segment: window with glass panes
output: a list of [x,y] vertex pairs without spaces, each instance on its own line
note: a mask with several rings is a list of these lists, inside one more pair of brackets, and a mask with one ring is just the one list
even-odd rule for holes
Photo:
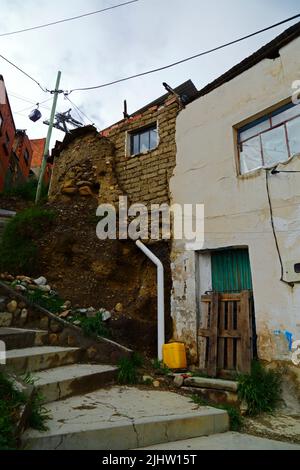
[[158,144],[158,135],[157,126],[155,125],[142,130],[140,130],[130,135],[130,147],[131,155],[141,154],[147,152],[156,148]]
[[238,130],[238,140],[240,168],[240,173],[244,174],[259,168],[271,167],[281,162],[284,162],[296,154],[300,152],[300,105],[295,105],[290,103],[263,117],[243,127]]

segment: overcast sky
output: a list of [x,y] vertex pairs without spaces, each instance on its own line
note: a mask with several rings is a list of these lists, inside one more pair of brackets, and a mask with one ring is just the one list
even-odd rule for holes
[[[50,89],[54,88],[57,71],[62,70],[61,88],[68,90],[73,88],[96,85],[167,64],[245,35],[299,13],[299,0],[140,0],[139,2],[97,15],[35,31],[0,38],[0,53],[21,67]],[[159,73],[99,90],[73,93],[70,97],[100,129],[122,119],[123,100],[127,98],[129,114],[164,93],[162,82],[166,81],[174,87],[190,78],[199,89],[293,24],[289,23],[223,50]],[[77,15],[124,2],[124,0],[29,0],[0,0],[0,32],[6,32]],[[36,103],[50,98],[33,83],[9,65],[0,59],[0,73],[4,76],[17,128],[26,129],[31,138],[45,137],[48,128],[40,121],[34,124],[27,117],[31,104],[11,96],[15,95]],[[58,109],[63,112],[71,107],[60,95]],[[49,109],[42,108],[43,118],[49,118],[51,101],[45,104]],[[62,141],[64,134],[56,130],[53,137]]]

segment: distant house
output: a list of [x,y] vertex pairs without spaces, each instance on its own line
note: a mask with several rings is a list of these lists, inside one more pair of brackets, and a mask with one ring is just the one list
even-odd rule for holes
[[293,343],[300,339],[300,111],[300,105],[292,99],[296,84],[300,77],[300,24],[299,22],[197,93],[196,97],[177,118],[176,133],[177,154],[175,171],[169,185],[173,203],[204,204],[204,245],[186,244],[186,240],[174,241],[172,251],[172,275],[173,279],[172,310],[175,338],[186,343],[192,358],[209,375],[227,376],[237,371],[249,371],[251,359],[257,355],[259,359],[275,363],[282,361],[292,367]]
[[4,81],[2,76],[0,76],[0,191],[11,188],[26,181],[30,173],[32,154],[32,150],[30,142],[25,130],[18,130],[16,129]]
[[[45,146],[46,142],[46,138],[42,138],[40,139],[31,139],[30,141],[33,153],[32,157],[31,166],[31,171],[33,175],[37,178],[38,178],[42,162],[44,155]],[[47,163],[47,164],[44,176],[44,184],[48,186],[51,176],[51,164]]]
[[16,129],[8,97],[5,86],[4,79],[0,74],[0,191],[3,191],[5,187],[5,181],[6,175],[10,165],[10,158],[12,153]]

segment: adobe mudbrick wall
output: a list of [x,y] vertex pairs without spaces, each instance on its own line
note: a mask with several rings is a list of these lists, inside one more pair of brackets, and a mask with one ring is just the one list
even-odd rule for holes
[[[154,106],[143,113],[134,116],[121,122],[104,131],[103,135],[107,136],[115,145],[115,170],[120,185],[128,196],[131,203],[158,204],[169,202],[169,179],[171,178],[176,162],[176,155],[175,132],[176,118],[179,111],[179,106],[175,99],[171,98],[162,107]],[[132,157],[128,151],[128,140],[130,133],[156,123],[159,135],[159,143],[158,147],[147,153]]]
[[[169,202],[169,180],[172,175],[176,160],[175,127],[179,106],[175,98],[169,98],[162,107],[154,106],[143,112],[118,123],[98,134],[94,128],[90,126],[86,128],[86,133],[81,132],[72,136],[64,141],[55,160],[50,191],[50,199],[65,198],[69,199],[77,195],[84,197],[93,197],[98,198],[98,203],[117,203],[120,195],[128,195],[129,203],[160,204]],[[156,123],[159,134],[159,146],[152,151],[132,157],[127,150],[130,133]]]

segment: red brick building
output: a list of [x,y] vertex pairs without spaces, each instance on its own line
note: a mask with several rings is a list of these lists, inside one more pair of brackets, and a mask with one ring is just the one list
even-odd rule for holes
[[25,130],[18,130],[16,129],[3,77],[0,74],[0,191],[13,187],[25,181],[29,176],[33,151],[28,137]]
[[12,152],[16,130],[14,121],[6,90],[3,78],[0,74],[0,192],[5,188],[5,178],[10,162],[10,157]]

